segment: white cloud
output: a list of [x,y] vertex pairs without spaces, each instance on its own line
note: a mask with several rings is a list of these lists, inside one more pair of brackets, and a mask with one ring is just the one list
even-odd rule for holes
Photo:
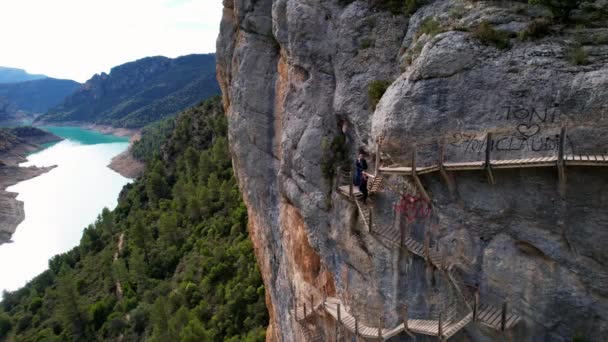
[[53,77],[74,79],[83,82],[96,73],[107,71],[114,66],[147,56],[161,55],[172,57],[193,53],[207,53],[215,51],[215,41],[218,33],[222,10],[222,0],[1,0],[0,8],[0,66],[25,68],[29,73],[43,73]]

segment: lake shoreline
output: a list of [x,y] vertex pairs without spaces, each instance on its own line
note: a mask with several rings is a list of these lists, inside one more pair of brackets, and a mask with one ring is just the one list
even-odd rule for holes
[[145,167],[145,163],[135,158],[132,154],[132,147],[135,142],[141,139],[141,133],[137,133],[131,137],[129,146],[127,150],[116,156],[112,159],[108,167],[118,173],[127,178],[134,179],[140,177],[143,173]]
[[0,153],[0,245],[9,242],[17,227],[25,220],[24,203],[16,199],[17,193],[6,191],[6,189],[20,182],[37,177],[52,170],[56,165],[48,167],[20,167],[19,164],[27,161],[27,155],[34,152],[40,151],[44,148],[41,144],[60,141],[64,139],[44,130],[44,134],[38,134],[23,136],[19,137],[19,142]]
[[110,125],[101,125],[92,123],[72,122],[48,123],[45,122],[36,124],[36,126],[42,126],[77,127],[98,132],[104,134],[109,134],[121,137],[128,137],[130,144],[127,150],[113,158],[108,165],[109,168],[126,178],[135,179],[142,175],[146,164],[132,156],[131,150],[132,144],[141,139],[141,129],[136,129],[108,126]]
[[37,167],[33,166],[27,167],[22,167],[14,165],[5,165],[0,167],[0,246],[5,243],[9,243],[18,226],[25,220],[24,202],[17,199],[18,193],[5,190],[16,184],[39,176],[48,172],[57,167],[57,165],[46,167]]
[[[45,149],[41,144],[60,141],[65,139],[48,132],[44,137],[29,137],[5,153],[0,155],[0,246],[5,243],[9,243],[18,226],[25,220],[24,202],[17,200],[18,193],[6,191],[6,189],[21,182],[35,178],[54,169],[57,165],[46,167],[20,167],[18,164],[28,162],[27,155]],[[133,179],[137,177],[143,172],[144,164],[132,157],[130,150],[132,143],[141,137],[139,130],[119,128],[90,124],[69,124],[63,123],[52,126],[65,127],[76,127],[104,134],[130,138],[129,149],[113,158],[107,167],[127,178]],[[38,124],[34,127],[41,128]]]

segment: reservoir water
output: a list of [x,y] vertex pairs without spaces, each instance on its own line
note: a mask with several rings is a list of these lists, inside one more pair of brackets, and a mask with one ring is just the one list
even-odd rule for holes
[[17,198],[24,202],[25,219],[18,227],[12,238],[14,243],[0,245],[0,290],[12,291],[21,287],[34,277],[48,268],[48,260],[54,255],[65,252],[78,245],[84,228],[94,222],[105,206],[112,210],[116,205],[119,193],[123,186],[130,181],[107,167],[112,158],[128,148],[128,138],[113,136],[73,127],[43,127],[66,140],[48,146],[43,150],[28,156],[28,162],[21,165],[51,166],[58,165],[53,170],[38,177],[14,185],[6,190],[19,193]]

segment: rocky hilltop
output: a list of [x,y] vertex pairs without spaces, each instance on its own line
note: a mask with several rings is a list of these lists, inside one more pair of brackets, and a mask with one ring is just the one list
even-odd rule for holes
[[[568,166],[567,156],[608,155],[608,54],[607,3],[603,0],[587,2],[571,11],[516,2],[439,1],[405,1],[405,7],[390,1],[335,1],[317,2],[284,0],[226,1],[217,49],[217,71],[229,123],[229,134],[234,166],[249,214],[251,235],[267,291],[267,303],[271,318],[267,339],[279,341],[305,341],[316,335],[320,340],[334,340],[336,331],[352,336],[327,310],[320,309],[305,323],[293,313],[295,305],[318,305],[322,297],[334,297],[364,327],[398,328],[406,311],[410,318],[441,321],[446,325],[471,316],[476,296],[481,304],[498,309],[489,321],[500,322],[500,307],[507,302],[507,313],[521,320],[505,332],[481,319],[468,323],[451,338],[456,341],[601,341],[608,332],[608,229],[608,180],[605,167]],[[367,154],[371,169],[393,170],[370,202],[375,224],[419,242],[430,241],[422,257],[368,227],[369,215],[361,215],[355,202],[338,193],[332,169],[340,164],[339,148],[353,159],[360,149]],[[432,172],[418,176],[410,170],[445,162],[480,165],[477,170]],[[402,212],[402,198],[428,203],[428,211]],[[517,161],[519,167],[492,170],[484,160]],[[391,340],[411,340],[404,331]],[[417,334],[418,340],[437,338]],[[524,164],[549,167],[520,167]]]

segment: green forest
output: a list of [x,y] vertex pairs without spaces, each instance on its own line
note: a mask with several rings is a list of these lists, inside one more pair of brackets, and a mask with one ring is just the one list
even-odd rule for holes
[[167,127],[162,128],[160,153],[151,148],[142,148],[140,157],[148,161],[144,175],[122,190],[116,210],[103,210],[96,221],[84,230],[79,246],[50,260],[48,269],[18,291],[4,293],[0,308],[0,341],[184,341],[264,341],[268,317],[264,302],[265,294],[247,231],[247,214],[233,175],[227,139],[227,126],[220,100],[217,96],[183,112]]

